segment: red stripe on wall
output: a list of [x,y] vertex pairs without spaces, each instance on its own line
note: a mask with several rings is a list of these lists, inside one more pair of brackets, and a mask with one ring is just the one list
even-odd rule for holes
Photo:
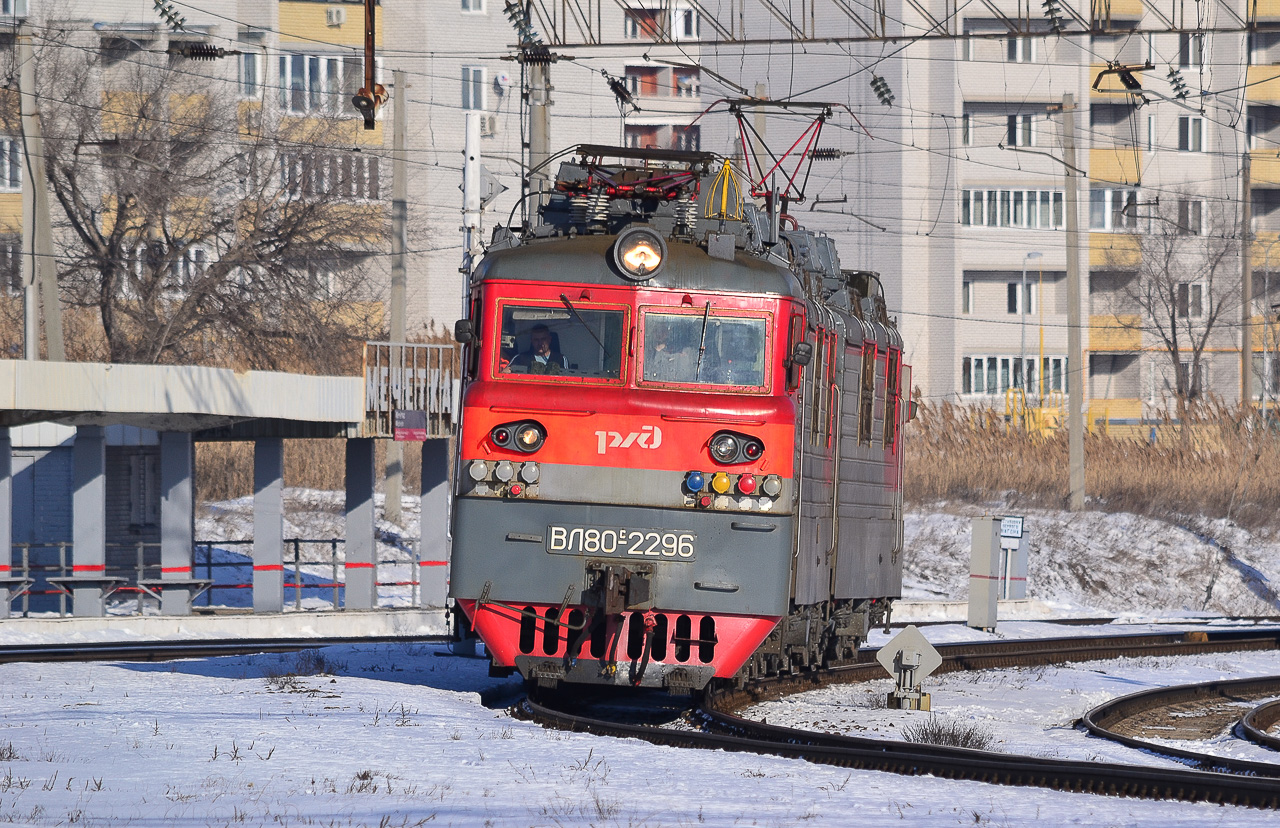
[[191,570],[191,567],[162,567],[161,572],[164,574],[190,574]]
[[105,572],[105,565],[73,565],[72,570],[74,572]]
[[253,570],[255,571],[283,571],[283,565],[276,564],[274,565],[254,565]]
[[348,569],[371,569],[375,566],[373,563],[359,562],[346,562],[344,566]]
[[420,561],[419,564],[421,566],[445,566],[447,563],[447,561]]

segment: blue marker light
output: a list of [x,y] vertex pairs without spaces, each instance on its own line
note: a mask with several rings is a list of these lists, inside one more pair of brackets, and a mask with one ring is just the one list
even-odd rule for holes
[[699,492],[704,488],[705,481],[703,474],[699,471],[691,471],[686,478],[686,485],[689,490],[694,493]]

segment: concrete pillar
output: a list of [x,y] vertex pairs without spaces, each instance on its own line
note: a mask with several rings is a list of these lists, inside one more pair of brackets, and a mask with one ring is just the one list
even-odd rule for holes
[[12,561],[12,448],[9,427],[2,427],[0,431],[0,619],[8,618],[10,614],[10,589],[6,581],[14,577],[11,569]]
[[345,609],[371,609],[377,607],[375,513],[374,509],[375,465],[374,440],[367,438],[346,439],[345,470]]
[[[105,578],[106,549],[105,544],[106,502],[105,447],[104,429],[100,426],[78,426],[73,449],[73,492],[72,496],[73,528],[72,575],[88,580]],[[72,585],[73,616],[101,616],[106,613],[102,582]]]
[[283,612],[283,558],[284,550],[283,527],[283,442],[281,438],[262,438],[255,441],[254,467],[253,608],[255,612]]
[[[161,432],[160,437],[160,490],[161,580],[189,581],[193,578],[192,567],[194,540],[193,479],[193,442],[191,434],[178,432]],[[161,594],[161,611],[163,615],[185,615],[190,613],[191,586],[163,586]]]
[[419,548],[420,576],[420,606],[444,607],[448,591],[448,541],[450,522],[450,489],[448,477],[449,439],[426,439],[422,445],[420,544]]

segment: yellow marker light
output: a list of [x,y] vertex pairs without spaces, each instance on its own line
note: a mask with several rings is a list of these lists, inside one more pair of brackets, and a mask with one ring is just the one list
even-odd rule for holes
[[732,483],[729,475],[723,472],[719,472],[714,475],[711,482],[711,488],[716,492],[720,494],[725,494],[729,492],[732,486]]

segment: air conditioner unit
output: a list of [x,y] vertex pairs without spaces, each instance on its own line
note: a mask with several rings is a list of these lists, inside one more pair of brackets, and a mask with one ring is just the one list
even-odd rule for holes
[[498,124],[496,115],[482,115],[480,119],[480,131],[482,136],[492,136],[497,134]]
[[346,9],[341,7],[328,7],[326,10],[326,24],[331,27],[338,27],[343,25],[346,21]]

